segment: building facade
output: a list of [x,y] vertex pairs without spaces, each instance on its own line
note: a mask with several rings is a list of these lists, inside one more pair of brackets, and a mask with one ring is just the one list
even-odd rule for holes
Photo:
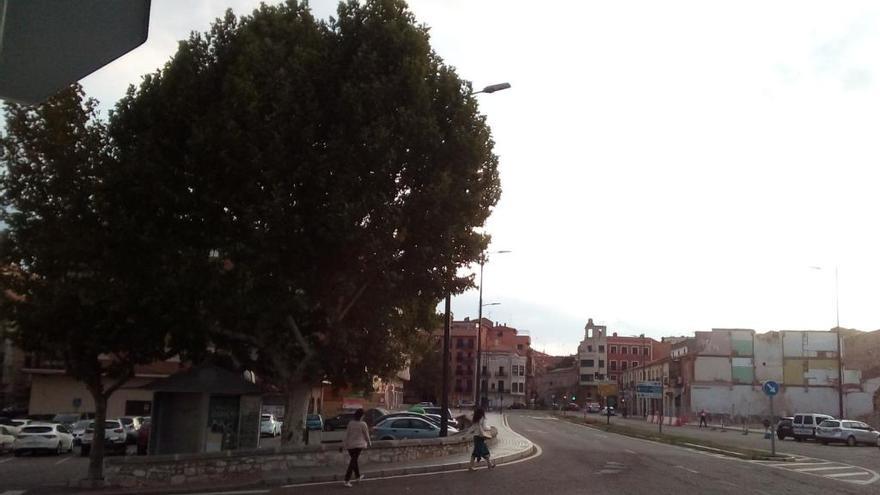
[[[838,378],[838,365],[846,369],[846,363],[838,349],[838,337],[835,331],[773,331],[759,334],[749,329],[714,329],[707,332],[696,332],[694,337],[672,345],[668,358],[653,362],[622,374],[621,385],[628,397],[634,398],[636,414],[651,414],[662,406],[665,417],[687,422],[704,409],[712,418],[729,422],[769,415],[769,401],[761,389],[762,382],[773,380],[783,386],[775,399],[775,414],[782,416],[803,412],[816,412],[837,416],[841,414],[839,403],[842,395],[844,404],[843,416],[850,417],[870,413],[870,391],[862,390],[860,370],[843,369],[843,388]],[[635,389],[642,381],[660,381],[663,385],[663,403],[654,400],[639,401]]]

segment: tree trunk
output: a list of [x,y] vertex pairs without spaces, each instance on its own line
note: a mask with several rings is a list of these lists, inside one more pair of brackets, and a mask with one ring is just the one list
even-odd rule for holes
[[296,446],[304,444],[303,432],[305,428],[305,418],[308,411],[309,400],[311,393],[311,386],[299,380],[293,380],[287,385],[286,393],[285,410],[282,429],[281,446]]
[[105,426],[107,403],[107,398],[100,386],[96,389],[90,390],[94,401],[95,406],[94,433],[90,453],[88,476],[89,481],[96,481],[103,480],[103,467]]

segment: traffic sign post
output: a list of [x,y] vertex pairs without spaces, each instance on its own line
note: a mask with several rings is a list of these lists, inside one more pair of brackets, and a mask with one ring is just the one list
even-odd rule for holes
[[780,388],[778,383],[771,380],[769,380],[763,383],[762,388],[765,394],[769,397],[770,403],[770,422],[771,444],[771,455],[776,456],[776,424],[774,410],[774,396],[778,394]]

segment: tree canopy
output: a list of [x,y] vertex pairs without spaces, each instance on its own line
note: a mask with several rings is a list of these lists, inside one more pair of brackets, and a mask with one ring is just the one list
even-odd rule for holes
[[489,129],[466,83],[431,50],[427,27],[418,25],[402,0],[340,3],[337,19],[316,21],[306,4],[263,5],[248,17],[236,18],[230,11],[205,34],[193,33],[164,68],[147,77],[119,103],[110,128],[122,160],[167,178],[167,213],[177,220],[178,235],[189,239],[223,266],[212,283],[214,302],[210,312],[213,340],[282,385],[328,378],[338,386],[375,374],[388,376],[402,366],[416,328],[434,328],[436,303],[448,292],[461,292],[472,280],[456,275],[457,268],[478,259],[488,240],[479,230],[501,193]]

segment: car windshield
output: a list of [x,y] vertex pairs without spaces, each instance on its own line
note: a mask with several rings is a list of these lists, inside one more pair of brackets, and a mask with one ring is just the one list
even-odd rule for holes
[[271,415],[264,414],[261,418],[262,421],[270,421],[271,419]]
[[48,433],[53,431],[53,427],[49,426],[28,426],[22,429],[22,433],[33,434]]
[[320,418],[320,416],[319,415],[315,415],[311,414],[307,416],[307,420],[319,420]]
[[74,429],[84,429],[88,427],[92,424],[92,422],[88,420],[81,420],[76,422],[73,426]]

